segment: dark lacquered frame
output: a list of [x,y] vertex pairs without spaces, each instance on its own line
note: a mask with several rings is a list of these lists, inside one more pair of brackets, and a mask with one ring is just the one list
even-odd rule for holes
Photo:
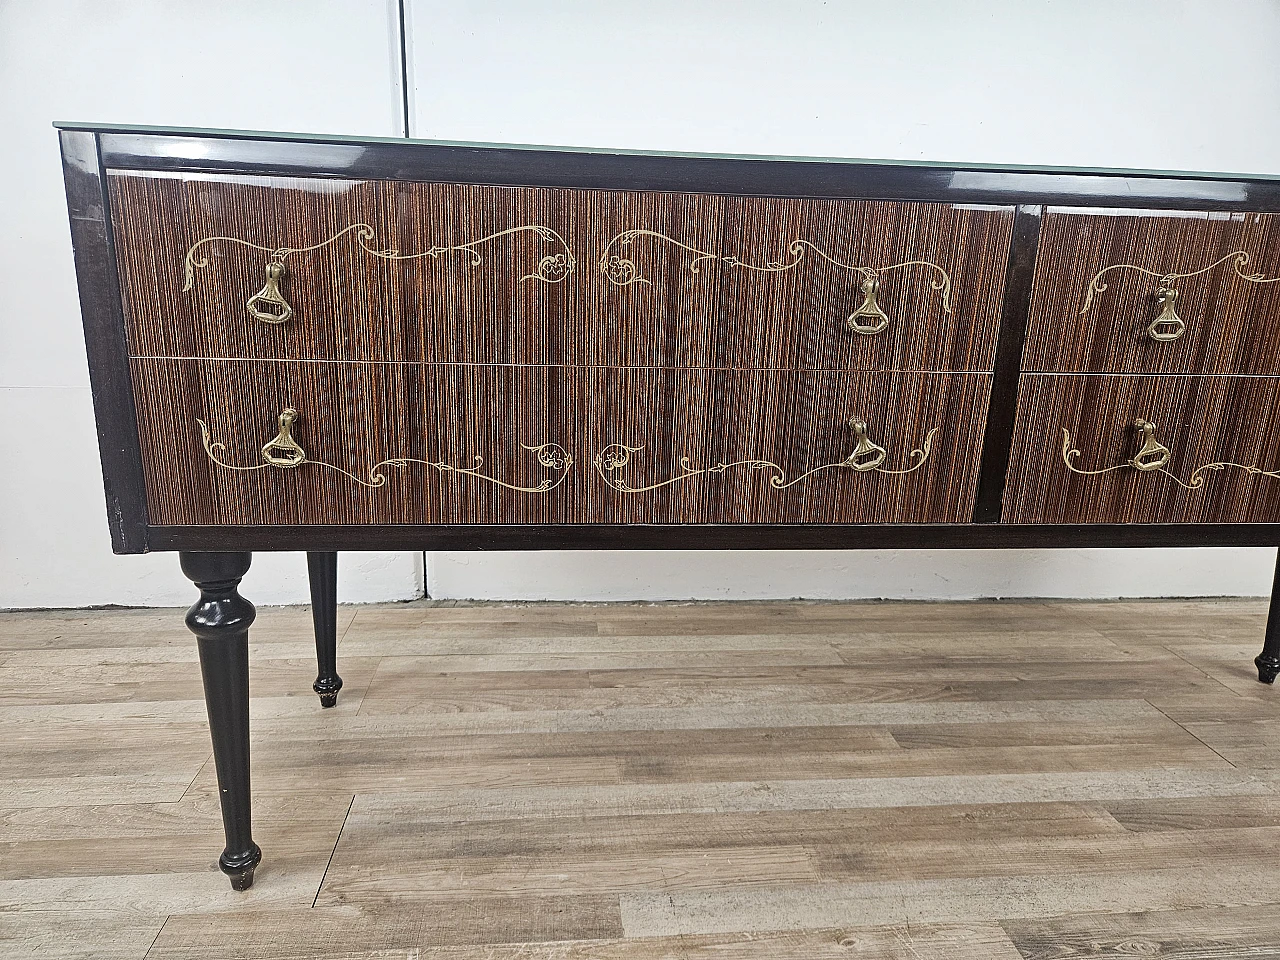
[[[1280,178],[1169,175],[826,160],[751,159],[435,143],[424,141],[346,141],[334,138],[197,131],[166,131],[60,124],[64,167],[113,547],[119,554],[164,550],[245,550],[474,549],[797,549],[1280,545],[1280,524],[1165,524],[1015,525],[999,523],[1042,208],[1049,205],[1280,212]],[[700,192],[785,197],[883,199],[1012,205],[1016,208],[990,404],[985,430],[973,524],[896,525],[584,525],[158,526],[148,521],[105,178],[108,169],[457,182],[501,185]]]
[[[198,637],[227,841],[219,863],[237,890],[250,887],[261,853],[251,838],[248,737],[248,631],[254,608],[236,592],[253,551],[308,551],[319,670],[314,688],[325,707],[335,704],[341,683],[336,671],[336,554],[335,550],[770,549],[1265,546],[1280,545],[1280,523],[1027,525],[999,523],[1016,407],[1021,358],[1042,214],[1047,205],[1280,213],[1280,178],[822,160],[688,156],[400,141],[59,124],[63,165],[112,544],[116,553],[181,550],[183,570],[202,593],[186,620]],[[448,525],[162,526],[149,523],[105,172],[118,170],[409,180],[497,185],[696,192],[756,196],[924,201],[1012,205],[1016,210],[972,524],[785,525]],[[1280,570],[1278,563],[1263,651],[1255,660],[1261,681],[1272,683],[1280,671]]]

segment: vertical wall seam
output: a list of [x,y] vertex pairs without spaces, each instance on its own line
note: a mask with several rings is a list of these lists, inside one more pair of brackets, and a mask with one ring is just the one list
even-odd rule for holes
[[[412,137],[410,90],[410,79],[408,65],[408,42],[406,24],[406,7],[408,0],[397,0],[398,28],[400,47],[401,90],[403,134],[406,139]],[[417,592],[419,599],[431,599],[429,580],[430,551],[422,550],[421,555],[421,564],[418,572],[421,577]]]
[[408,44],[406,28],[406,5],[409,0],[397,0],[398,26],[400,57],[400,64],[403,137],[408,138],[412,137],[411,128],[410,96],[408,62]]

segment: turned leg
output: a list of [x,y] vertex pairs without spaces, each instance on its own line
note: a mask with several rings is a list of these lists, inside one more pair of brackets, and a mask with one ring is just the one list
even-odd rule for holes
[[255,607],[237,593],[237,586],[250,565],[251,553],[181,552],[180,561],[183,572],[200,589],[200,598],[186,614],[186,624],[197,637],[226,841],[226,846],[218,861],[221,870],[230,877],[232,889],[245,890],[252,885],[254,870],[261,859],[261,850],[252,840],[250,772],[248,655],[248,630],[255,617]]
[[308,552],[307,557],[312,609],[317,656],[318,674],[312,688],[319,696],[322,707],[335,707],[343,681],[336,671],[336,620],[337,552]]
[[1259,656],[1255,658],[1260,682],[1272,684],[1280,671],[1280,556],[1278,556],[1276,570],[1271,595],[1263,649]]

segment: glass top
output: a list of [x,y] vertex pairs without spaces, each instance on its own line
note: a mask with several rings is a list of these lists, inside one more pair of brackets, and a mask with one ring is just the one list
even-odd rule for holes
[[583,147],[558,145],[502,143],[411,138],[317,134],[227,129],[55,121],[52,126],[63,129],[126,134],[165,135],[341,144],[414,144],[479,148],[618,155],[818,163],[852,163],[910,167],[940,167],[961,170],[1089,175],[1121,175],[1183,179],[1258,180],[1280,181],[1280,174],[1098,167],[1046,166],[1010,164],[840,157],[797,156],[642,150],[621,148]]

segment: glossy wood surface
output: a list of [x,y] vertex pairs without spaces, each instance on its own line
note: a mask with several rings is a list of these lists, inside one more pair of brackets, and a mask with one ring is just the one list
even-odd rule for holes
[[[131,354],[137,356],[304,359],[742,368],[989,371],[993,367],[1012,214],[1010,209],[958,209],[951,205],[790,199],[284,178],[234,181],[131,175],[110,178]],[[373,228],[367,247],[407,255],[437,253],[414,260],[387,260],[368,253],[351,233],[323,249],[290,254],[282,287],[295,316],[279,326],[253,319],[244,303],[263,286],[268,253],[221,239],[203,244],[195,256],[210,263],[192,272],[192,290],[184,291],[184,256],[204,238],[233,237],[271,249],[316,245],[361,222]],[[878,299],[892,322],[876,335],[848,331],[845,320],[862,302],[860,266],[882,267],[924,260],[883,274]],[[536,278],[544,257],[574,264],[567,276],[551,264]],[[654,231],[630,241],[615,239],[628,230]],[[603,273],[601,258],[613,261],[623,273]],[[541,237],[530,226],[554,231]]]
[[[163,524],[520,524],[599,523],[967,522],[971,515],[990,376],[977,374],[732,371],[287,362],[134,360],[142,444],[152,516]],[[364,478],[378,461],[408,457],[475,471],[519,487],[533,487],[561,476],[520,445],[559,444],[574,461],[564,481],[545,493],[514,491],[479,478],[418,464],[384,467],[387,483],[375,490],[317,463],[240,472],[213,465],[202,445],[197,419],[205,420],[225,462],[249,467],[263,462],[259,449],[276,435],[276,415],[287,406],[300,411],[293,435],[313,461],[324,461]],[[771,477],[789,480],[815,467],[841,463],[855,448],[851,417],[866,419],[869,436],[888,451],[885,469],[906,469],[932,429],[939,428],[924,466],[904,477],[834,467],[786,489],[775,489]],[[738,463],[642,493],[623,493],[607,485],[593,461],[615,443],[637,448],[626,470],[605,472],[635,488],[653,485],[693,470]]]
[[631,189],[775,196],[917,200],[983,204],[1044,203],[1175,209],[1216,209],[1280,212],[1280,177],[1239,174],[884,161],[861,159],[666,154],[621,150],[388,139],[352,141],[332,137],[244,132],[142,129],[70,124],[65,129],[99,131],[103,160],[108,168],[266,175],[314,176],[600,189],[614,189],[624,180]]
[[100,454],[108,525],[113,551],[135,554],[146,550],[147,517],[142,465],[140,461],[132,383],[105,173],[102,169],[98,139],[92,132],[62,131],[60,139],[68,212]]
[[1280,543],[1280,523],[1110,523],[1034,524],[978,523],[782,524],[693,524],[671,525],[603,524],[482,524],[266,525],[152,526],[147,533],[154,550],[178,550],[198,547],[223,550],[306,550],[318,547],[335,551],[379,549],[398,550],[615,550],[806,550],[1140,548],[1180,546],[1215,547],[1245,546],[1274,547]]
[[1050,210],[1045,216],[1032,292],[1023,369],[1029,371],[1245,374],[1280,375],[1280,282],[1256,283],[1241,279],[1230,260],[1198,276],[1175,281],[1177,313],[1187,326],[1178,339],[1161,343],[1147,335],[1147,328],[1160,311],[1154,295],[1161,279],[1128,269],[1110,270],[1099,280],[1107,289],[1095,293],[1085,310],[1088,288],[1095,275],[1114,264],[1131,264],[1162,275],[1197,272],[1238,251],[1250,256],[1240,271],[1280,279],[1280,216],[1249,213],[1137,212],[1125,211],[1078,213]]
[[252,838],[249,708],[249,629],[257,615],[253,604],[238,594],[236,589],[251,563],[250,553],[186,552],[180,553],[181,570],[200,590],[199,600],[186,612],[185,625],[196,635],[226,842],[217,864],[237,892],[249,889],[263,854]]
[[[1280,378],[1086,375],[1076,376],[1023,375],[1003,519],[1013,523],[1092,523],[1275,522],[1280,519],[1280,480],[1243,469],[1280,470]],[[1160,472],[1141,472],[1128,467],[1096,476],[1083,476],[1067,469],[1062,454],[1064,428],[1082,454],[1075,463],[1081,469],[1099,469],[1127,462],[1142,446],[1133,424],[1136,417],[1157,423],[1156,439],[1172,451],[1167,468],[1172,477]],[[1195,489],[1185,489],[1173,477],[1190,484],[1198,467],[1217,462],[1231,462],[1243,466],[1203,471],[1203,483]]]
[[1035,268],[1043,209],[1040,205],[1019,206],[1015,217],[1006,272],[1005,292],[989,408],[983,440],[981,465],[973,519],[977,523],[997,523],[1000,519],[1019,386],[1020,360],[1024,342],[1029,292]]
[[[1219,545],[1273,543],[1280,539],[1280,525],[1267,522],[1163,522],[1137,527],[1125,523],[1049,524],[999,523],[1016,404],[1028,297],[1026,278],[1036,269],[1039,213],[1046,204],[1250,215],[1280,212],[1280,180],[1265,177],[1125,171],[1016,168],[783,158],[704,157],[428,142],[350,141],[324,137],[62,125],[68,197],[79,198],[95,183],[103,208],[109,208],[103,166],[116,175],[223,179],[240,188],[255,177],[307,178],[330,185],[364,179],[418,184],[469,183],[474,188],[526,188],[568,191],[632,191],[745,198],[750,203],[773,198],[840,201],[1018,205],[1022,211],[1008,251],[993,368],[994,374],[979,470],[980,490],[972,517],[978,523],[876,524],[776,523],[683,524],[535,523],[312,525],[304,529],[285,523],[172,525],[149,518],[142,488],[142,450],[131,439],[132,399],[115,387],[95,392],[114,549],[123,553],[159,549],[376,549],[390,543],[406,549],[507,547],[523,549],[625,546],[684,549],[692,540],[725,548],[903,546]],[[130,383],[133,375],[119,327],[103,327],[106,317],[120,315],[120,287],[86,256],[78,266],[86,324],[95,384]],[[85,232],[86,249],[114,257],[109,217],[100,242]],[[92,203],[73,207],[73,235],[92,220]],[[824,358],[809,345],[800,355],[809,369],[819,369]],[[639,348],[662,354],[669,344],[648,344],[637,334]],[[775,356],[767,338],[756,351],[756,357]],[[524,339],[520,349],[559,350]],[[226,302],[243,316],[239,290]],[[245,267],[250,293],[262,279]],[[887,367],[906,354],[894,347]]]

